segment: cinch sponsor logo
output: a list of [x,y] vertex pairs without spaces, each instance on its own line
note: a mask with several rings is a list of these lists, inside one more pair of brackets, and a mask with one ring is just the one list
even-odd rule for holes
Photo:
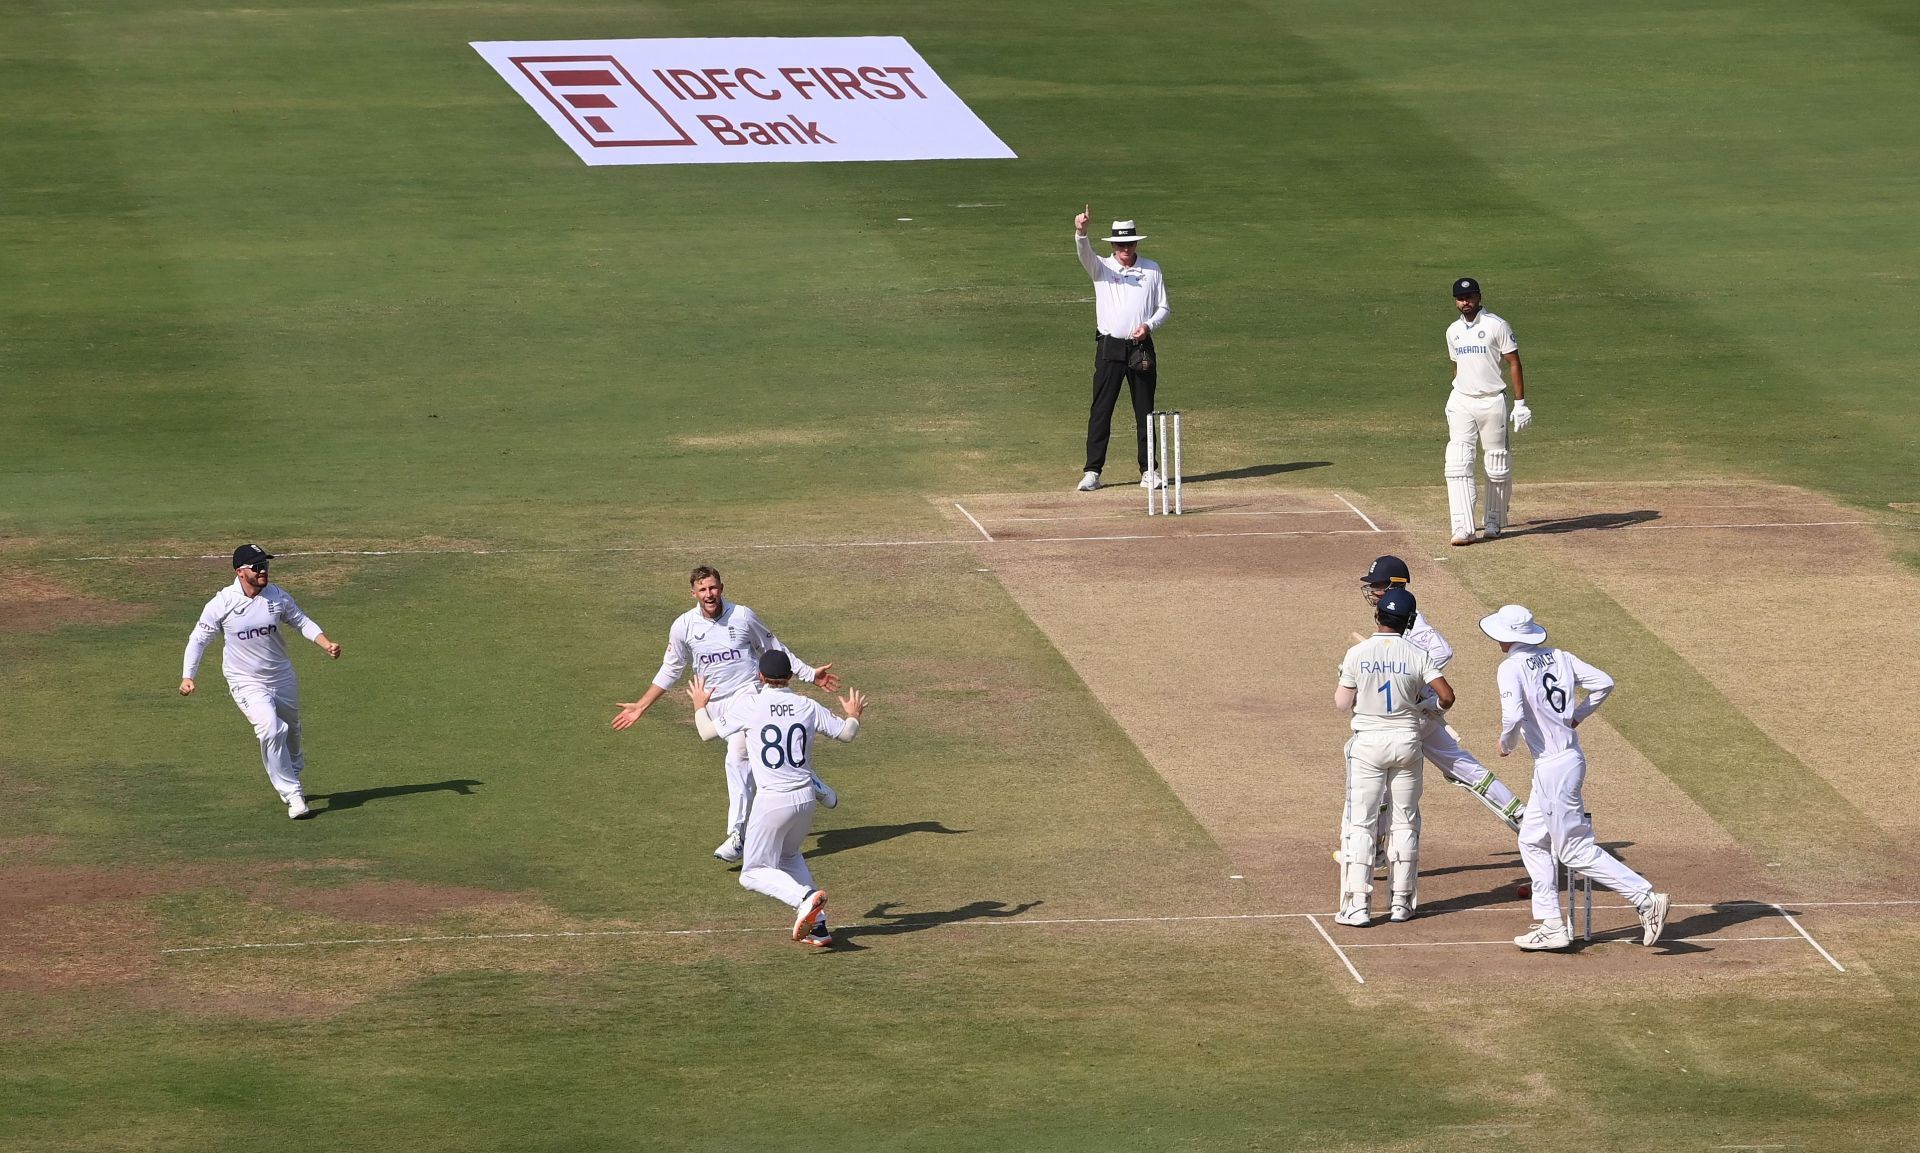
[[273,624],[265,626],[240,630],[235,634],[236,640],[249,640],[277,633],[277,626]]
[[698,654],[698,662],[703,666],[717,663],[729,663],[741,659],[744,654],[738,649],[732,649],[721,652]]

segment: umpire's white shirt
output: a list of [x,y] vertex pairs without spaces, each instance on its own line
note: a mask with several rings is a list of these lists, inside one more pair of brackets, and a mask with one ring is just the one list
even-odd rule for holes
[[671,625],[663,662],[652,683],[666,691],[690,668],[703,677],[716,702],[720,702],[757,683],[758,660],[763,653],[776,648],[789,654],[796,678],[812,684],[816,670],[799,659],[772,634],[750,608],[722,600],[719,616],[709,619],[697,605],[682,615]]
[[1076,234],[1076,248],[1080,262],[1092,280],[1096,295],[1097,328],[1101,334],[1126,339],[1142,324],[1152,331],[1165,323],[1170,311],[1160,266],[1152,260],[1138,257],[1131,268],[1123,266],[1114,257],[1096,257],[1089,237]]
[[247,597],[238,579],[208,601],[190,634],[183,662],[183,679],[193,679],[207,647],[216,635],[223,635],[222,670],[227,682],[285,684],[293,682],[293,671],[279,626],[285,624],[310,641],[322,634],[322,627],[304,614],[286,591],[271,582],[257,596]]
[[1457,365],[1453,390],[1472,397],[1492,396],[1504,392],[1506,385],[1501,370],[1505,354],[1517,351],[1518,345],[1510,325],[1501,317],[1482,309],[1470,323],[1463,318],[1457,319],[1447,330],[1448,357]]
[[[1515,644],[1499,667],[1497,677],[1502,710],[1501,751],[1511,751],[1518,737],[1523,737],[1536,760],[1580,747],[1572,724],[1593,713],[1610,693],[1615,685],[1611,677],[1568,652],[1553,647]],[[1576,686],[1587,690],[1586,700],[1576,703]]]

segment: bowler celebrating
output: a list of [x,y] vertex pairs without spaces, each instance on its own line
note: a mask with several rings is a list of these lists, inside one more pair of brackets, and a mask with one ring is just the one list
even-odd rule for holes
[[[726,601],[720,572],[704,564],[691,572],[690,585],[695,607],[673,621],[660,670],[638,701],[620,704],[620,711],[611,722],[615,730],[625,730],[641,717],[691,666],[704,678],[713,703],[710,713],[717,722],[735,696],[756,685],[755,667],[762,656],[771,651],[785,652],[793,659],[794,675],[829,692],[837,691],[839,680],[828,663],[815,668],[795,658],[748,607]],[[726,839],[713,851],[716,858],[728,862],[741,860],[743,838],[755,787],[745,733],[735,733],[728,741],[725,770],[728,799]],[[815,779],[814,790],[828,809],[839,803],[832,789]]]
[[195,691],[195,674],[206,649],[216,635],[223,635],[222,670],[235,703],[255,729],[266,773],[293,820],[310,816],[301,781],[304,766],[297,684],[278,625],[285,623],[337,659],[342,647],[329,639],[282,588],[269,582],[270,553],[251,543],[234,551],[235,582],[209,599],[188,639],[178,693],[187,697]]

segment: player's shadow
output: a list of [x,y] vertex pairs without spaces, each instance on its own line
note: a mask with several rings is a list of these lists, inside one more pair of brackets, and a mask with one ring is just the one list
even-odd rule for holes
[[1191,484],[1230,480],[1255,478],[1321,467],[1331,466],[1332,462],[1324,461],[1299,461],[1294,462],[1265,464],[1199,474],[1184,475],[1180,478],[1184,484]]
[[895,912],[896,902],[877,904],[864,915],[867,923],[835,928],[836,946],[860,949],[859,938],[897,936],[964,922],[1018,917],[1043,903],[1038,899],[1011,906],[1001,901],[975,901],[952,909],[911,912]]
[[316,815],[360,807],[370,801],[434,792],[452,792],[464,796],[472,794],[472,789],[486,782],[474,779],[454,779],[438,782],[386,786],[368,789],[308,795],[308,801],[324,801],[326,806],[315,810]]
[[[1664,954],[1712,952],[1711,935],[1754,922],[1771,921],[1782,924],[1779,911],[1766,902],[1727,901],[1718,903],[1679,920],[1673,920],[1671,912],[1660,941],[1654,947]],[[1706,938],[1697,944],[1692,938]]]
[[1646,523],[1661,518],[1657,510],[1643,509],[1630,511],[1589,514],[1573,517],[1530,522],[1518,525],[1510,525],[1502,535],[1506,537],[1565,534],[1579,531],[1616,529]]
[[878,843],[914,833],[930,833],[948,835],[960,835],[971,831],[949,829],[939,821],[925,820],[900,824],[859,826],[850,828],[821,830],[817,835],[815,847],[802,854],[809,860]]

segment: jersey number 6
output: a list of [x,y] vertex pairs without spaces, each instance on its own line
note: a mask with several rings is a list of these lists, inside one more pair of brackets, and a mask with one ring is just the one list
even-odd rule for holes
[[1567,693],[1565,689],[1558,686],[1557,678],[1551,673],[1547,673],[1542,676],[1543,693],[1552,709],[1557,713],[1565,714],[1567,702]]

